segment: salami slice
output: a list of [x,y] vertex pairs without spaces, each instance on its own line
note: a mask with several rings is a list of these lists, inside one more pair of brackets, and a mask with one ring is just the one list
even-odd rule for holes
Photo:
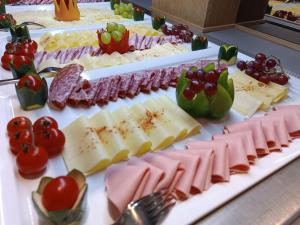
[[61,69],[57,74],[53,80],[50,86],[49,91],[49,102],[53,105],[60,109],[64,108],[65,105],[74,88],[76,87],[78,83],[80,78],[80,74],[84,71],[84,67],[78,64],[70,64]]
[[151,88],[153,91],[157,91],[159,89],[161,81],[161,72],[160,70],[156,70],[152,72],[153,74],[152,78],[151,76],[152,84]]
[[109,100],[113,101],[117,101],[118,97],[120,76],[115,76],[112,78],[111,79],[110,92],[109,96]]
[[104,105],[108,103],[110,94],[111,78],[103,78],[105,79],[101,80],[99,85],[97,97],[96,96],[95,102],[101,106],[102,105]]
[[140,86],[140,90],[144,93],[150,93],[153,81],[152,78],[154,75],[155,74],[151,71],[146,71],[146,77],[143,81]]
[[132,98],[137,95],[139,94],[140,90],[141,83],[142,83],[147,76],[146,74],[145,74],[138,73],[133,75],[133,79],[128,91],[127,94],[128,97]]
[[132,51],[136,50],[136,47],[138,39],[138,35],[136,34],[132,37],[130,37],[129,42],[129,50]]
[[129,89],[131,85],[133,80],[134,74],[130,74],[132,75],[125,75],[121,76],[119,83],[119,89],[118,96],[121,98],[125,98]]
[[161,79],[160,88],[165,89],[167,89],[169,86],[169,84],[171,80],[172,76],[172,71],[174,70],[166,69],[162,69],[161,72],[161,77],[162,75]]

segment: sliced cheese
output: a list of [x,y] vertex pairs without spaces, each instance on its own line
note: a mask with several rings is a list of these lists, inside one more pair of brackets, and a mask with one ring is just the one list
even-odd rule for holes
[[154,99],[150,99],[145,102],[144,102],[143,106],[148,110],[155,112],[155,111],[160,115],[157,119],[159,120],[157,122],[173,136],[177,139],[176,140],[182,139],[187,136],[188,132],[188,130],[186,126],[182,123],[178,121],[178,116],[177,118],[172,114],[169,111],[165,106],[157,101],[152,100]]
[[88,175],[102,169],[106,168],[109,164],[112,158],[104,148],[104,147],[99,140],[95,131],[92,127],[87,117],[81,116],[69,125],[63,129],[63,131],[66,140],[64,150],[62,154],[67,167],[69,171],[73,169],[77,169]]
[[164,105],[164,106],[168,111],[168,112],[173,119],[173,122],[184,124],[188,130],[187,135],[193,135],[200,132],[201,124],[195,119],[187,113],[169,98],[167,96],[163,96],[155,100],[157,101],[159,105]]
[[235,92],[235,96],[233,104],[233,108],[240,113],[246,116],[251,116],[260,108],[263,103],[262,101],[248,94],[247,92],[243,91],[238,91],[240,92]]
[[123,142],[123,140],[119,133],[115,130],[115,126],[112,119],[111,113],[107,110],[101,110],[101,111],[93,116],[90,120],[90,122],[92,126],[96,132],[99,139],[102,144],[107,152],[111,155],[113,156],[112,160],[112,164],[113,163],[126,159],[128,156],[129,151],[127,147]]
[[149,139],[141,129],[137,127],[137,124],[133,122],[129,114],[128,107],[121,107],[116,110],[112,113],[112,117],[114,125],[114,128],[119,135],[122,139],[123,144],[129,149],[130,155],[141,155],[151,150],[152,143]]
[[143,130],[143,132],[147,135],[149,139],[152,143],[152,150],[155,150],[163,148],[171,144],[172,144],[175,139],[176,138],[172,135],[158,122],[157,118],[160,116],[159,113],[147,109],[141,105],[135,105],[130,108],[130,111],[129,118],[132,118],[139,128]]

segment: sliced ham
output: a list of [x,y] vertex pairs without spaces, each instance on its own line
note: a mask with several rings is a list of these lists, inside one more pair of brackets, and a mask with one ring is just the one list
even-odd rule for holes
[[275,106],[274,109],[274,110],[278,110],[276,111],[281,110],[287,110],[285,109],[292,110],[300,110],[300,105],[277,105],[279,106]]
[[149,169],[150,174],[145,186],[141,195],[141,197],[143,197],[152,193],[158,190],[159,185],[161,181],[164,177],[165,175],[164,171],[157,167],[147,162],[136,157],[132,157],[128,162],[128,165],[133,165],[145,167],[148,167]]
[[229,157],[228,149],[226,143],[221,143],[213,141],[195,141],[197,142],[192,142],[188,143],[186,147],[187,147],[188,150],[209,150],[213,149],[215,153],[214,162],[213,161],[212,179],[212,183],[224,182],[228,182],[230,178]]
[[300,111],[298,110],[290,109],[286,108],[288,109],[281,109],[277,111],[272,111],[267,113],[266,115],[269,117],[277,118],[278,119],[282,117],[285,120],[286,126],[291,137],[294,138],[299,138],[300,136]]
[[187,150],[188,154],[193,154],[200,157],[200,162],[198,167],[193,181],[191,190],[191,194],[197,194],[202,192],[206,190],[210,187],[211,183],[213,167],[213,165],[215,154],[213,150],[211,149],[200,149],[196,150]]
[[269,154],[269,150],[266,139],[264,134],[264,130],[260,121],[251,120],[247,120],[247,121],[225,126],[225,128],[224,132],[227,133],[233,133],[247,131],[252,131],[252,134],[255,146],[257,153],[258,156],[262,156],[268,154]]
[[235,133],[227,134],[218,134],[213,136],[213,139],[216,140],[229,140],[229,139],[233,141],[240,138],[243,143],[243,148],[245,151],[246,152],[249,163],[253,164],[257,158],[256,148],[255,147],[253,138],[252,133],[252,131],[246,131],[244,132]]
[[117,165],[113,165],[107,168],[105,176],[105,187],[107,192],[107,196],[109,205],[109,210],[112,217],[115,221],[119,217],[130,201],[136,200],[140,198],[144,190],[150,175],[149,168],[144,165],[130,165],[121,164]]
[[184,153],[186,152],[178,151],[162,151],[164,152],[159,153],[169,158],[180,161],[181,164],[184,169],[184,173],[183,173],[181,178],[178,182],[175,187],[175,193],[180,200],[186,200],[189,196],[192,186],[193,180],[200,162],[200,157],[198,156],[193,155]]
[[148,154],[144,155],[142,159],[156,167],[161,169],[164,171],[165,175],[160,181],[156,189],[157,190],[164,189],[168,189],[170,193],[171,192],[173,191],[178,181],[181,177],[184,172],[183,168],[180,166],[180,162],[179,160],[175,160],[159,154],[147,153]]

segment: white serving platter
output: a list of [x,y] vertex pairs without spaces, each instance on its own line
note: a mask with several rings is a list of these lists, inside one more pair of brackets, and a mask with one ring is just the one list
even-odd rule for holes
[[[51,4],[47,5],[27,5],[13,6],[7,5],[6,8],[7,13],[21,12],[30,11],[35,11],[46,10],[53,11],[53,16],[54,14],[54,4]],[[92,3],[78,3],[79,10],[83,8],[103,9],[107,9],[111,10],[110,6],[110,2],[94,2]],[[58,28],[50,28],[34,29],[30,29],[29,25],[30,32],[42,32],[55,30],[59,29],[74,30],[78,29],[82,27],[94,27],[94,25],[89,25],[71,26],[70,24],[70,27]],[[136,23],[133,19],[128,19],[128,20],[121,22],[125,25]],[[151,16],[145,14],[144,21],[147,21],[151,23]],[[0,36],[5,35],[7,32],[0,31]]]
[[[0,141],[2,144],[2,153],[0,159],[0,221],[1,225],[36,225],[40,224],[31,200],[31,192],[37,188],[40,179],[30,180],[23,179],[18,173],[16,168],[14,156],[10,152],[8,146],[8,139],[6,136],[6,124],[13,116],[23,115],[27,116],[33,121],[41,116],[48,115],[54,117],[59,123],[61,129],[82,114],[90,116],[104,108],[106,109],[113,110],[123,105],[130,105],[142,102],[150,97],[157,97],[161,95],[167,95],[175,101],[175,89],[171,88],[166,91],[161,90],[157,92],[152,92],[151,95],[141,94],[133,99],[119,100],[104,107],[95,106],[88,109],[67,107],[62,111],[53,111],[46,106],[38,110],[25,112],[20,109],[17,98],[14,91],[14,85],[0,87],[0,105],[1,109],[0,114],[1,118],[0,123]],[[257,161],[248,174],[232,175],[229,183],[221,183],[212,185],[210,189],[202,194],[194,196],[184,202],[179,202],[174,208],[163,223],[165,225],[179,225],[188,224],[206,215],[276,171],[296,158],[300,156],[300,140],[295,140],[288,148],[284,148],[282,153],[273,153]],[[104,188],[104,172],[100,172],[86,178],[89,186],[88,193],[88,209],[86,213],[86,217],[82,224],[91,225],[104,225],[112,223],[107,207],[106,194]],[[244,120],[245,118],[233,110],[231,110],[229,115],[221,121],[215,121],[201,120],[203,127],[200,134],[196,135],[177,143],[170,147],[178,150],[183,149],[185,144],[191,140],[209,140],[213,134],[220,133],[224,125]],[[216,58],[218,54],[194,57],[191,53],[191,59],[185,58],[169,59],[162,63],[158,61],[153,61],[150,63],[145,61],[140,63],[137,68],[130,67],[132,71],[137,69],[162,67],[164,64],[171,65],[176,65],[180,63],[184,63],[190,60]],[[57,176],[66,174],[67,172],[65,165],[61,156],[50,160],[46,171],[45,176]],[[300,80],[291,77],[289,96],[283,103],[289,103],[298,100],[300,96],[299,86]],[[114,74],[118,71],[113,67],[94,71],[89,71],[84,74],[87,79],[93,79]],[[239,59],[249,60],[250,58],[239,53]],[[234,66],[229,68],[230,72],[234,72],[237,68]],[[126,65],[119,69],[125,69],[129,72],[130,68]]]

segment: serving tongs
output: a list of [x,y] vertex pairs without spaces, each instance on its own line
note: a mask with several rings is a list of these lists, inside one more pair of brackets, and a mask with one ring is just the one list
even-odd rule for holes
[[[31,22],[27,21],[29,22],[24,22],[19,25],[27,25],[25,26],[30,25],[32,25],[40,27],[40,29],[45,28],[47,27],[43,25],[35,22]],[[1,28],[0,31],[4,31],[6,32],[10,29],[8,28]]]
[[[58,72],[61,68],[57,67],[47,67],[42,70],[38,72],[38,74],[49,73],[53,73],[50,75],[42,76],[46,78],[52,77],[54,76],[53,72],[54,73]],[[19,78],[11,78],[13,79],[8,79],[0,80],[0,86],[11,84],[14,84],[18,82],[19,80]]]

